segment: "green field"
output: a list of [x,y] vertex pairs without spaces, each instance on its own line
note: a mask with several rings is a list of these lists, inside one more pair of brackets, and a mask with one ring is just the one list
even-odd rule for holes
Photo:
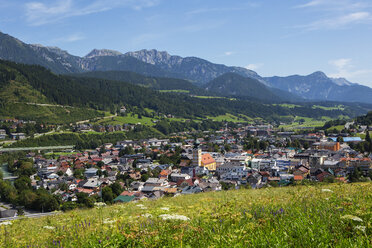
[[331,132],[335,129],[338,131],[340,131],[344,129],[346,127],[343,125],[336,125],[338,126],[333,126],[327,129],[327,131],[331,131]]
[[26,120],[31,120],[44,122],[52,124],[60,124],[73,123],[79,121],[101,117],[104,115],[102,111],[98,111],[90,109],[84,108],[67,107],[57,106],[45,106],[23,103],[4,103],[0,110],[0,118],[14,118]]
[[359,183],[357,184],[336,184],[274,188],[255,190],[236,190],[196,194],[171,198],[166,197],[155,201],[142,201],[86,210],[77,210],[58,215],[34,219],[20,219],[0,225],[0,247],[7,247],[142,247],[333,247],[371,247],[372,227],[372,183]]
[[326,110],[344,110],[345,108],[345,106],[343,105],[339,105],[331,107],[322,106],[318,105],[313,105],[312,108],[314,109],[318,108]]
[[175,90],[159,90],[159,92],[170,93],[170,92],[179,93],[187,93],[191,92],[188,90],[184,90],[179,89]]
[[225,99],[232,100],[236,100],[236,98],[218,97],[220,96],[200,96],[194,95],[193,97],[204,99]]
[[[311,128],[319,127],[323,126],[327,121],[333,120],[330,117],[324,116],[320,119],[316,119],[307,117],[301,117],[297,116],[291,124],[281,125],[280,124],[279,128],[289,129],[294,130],[292,129]],[[300,121],[303,120],[303,122]]]
[[300,105],[290,104],[271,104],[275,106],[276,105],[278,105],[282,107],[289,108],[302,107]]
[[222,122],[220,121],[235,122],[252,122],[252,118],[249,117],[245,115],[241,115],[247,119],[248,120],[244,120],[244,119],[234,115],[227,113],[225,115],[213,116],[208,116],[207,118],[212,120]]

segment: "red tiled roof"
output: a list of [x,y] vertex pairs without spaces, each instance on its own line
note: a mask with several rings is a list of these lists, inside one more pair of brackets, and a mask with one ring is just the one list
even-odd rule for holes
[[205,165],[212,164],[210,163],[215,163],[215,161],[209,153],[205,153],[207,154],[203,154],[202,157],[202,163]]
[[304,179],[305,178],[301,175],[294,175],[294,180],[296,181],[300,181]]

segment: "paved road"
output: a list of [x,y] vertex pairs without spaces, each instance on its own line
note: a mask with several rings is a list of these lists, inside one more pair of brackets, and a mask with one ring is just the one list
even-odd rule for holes
[[0,218],[0,222],[7,221],[9,221],[21,218],[37,218],[45,216],[49,216],[58,214],[61,212],[48,212],[46,213],[29,214],[27,215],[14,217],[4,218]]
[[27,147],[9,148],[0,148],[0,152],[4,152],[21,151],[38,150],[46,150],[63,149],[72,149],[75,147],[72,145],[68,146],[54,146],[36,147]]

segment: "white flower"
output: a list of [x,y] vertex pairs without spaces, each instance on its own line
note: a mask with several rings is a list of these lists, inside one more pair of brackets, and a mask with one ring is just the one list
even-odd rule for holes
[[367,227],[363,226],[357,225],[359,226],[355,226],[354,228],[363,232],[365,232],[366,228]]
[[143,205],[143,204],[140,204],[136,205],[136,206],[142,209],[146,209],[148,208]]
[[52,226],[43,226],[44,229],[53,230],[56,228]]
[[184,221],[191,220],[187,217],[182,215],[174,214],[170,215],[172,214],[163,214],[158,216],[164,220],[182,220]]
[[150,218],[153,216],[151,214],[147,213],[142,215],[140,215],[146,218]]
[[8,221],[4,221],[6,222],[0,222],[0,225],[12,225],[12,222]]
[[102,207],[106,206],[107,205],[103,202],[97,202],[93,204],[96,206],[95,207],[99,208]]
[[167,207],[163,207],[159,209],[166,211],[169,211],[169,208]]
[[115,220],[106,219],[102,222],[105,224],[111,224],[115,223]]
[[324,199],[328,201],[329,199],[330,198],[326,198]]
[[328,189],[322,189],[322,192],[334,192],[332,190]]
[[364,221],[360,218],[356,216],[350,215],[345,215],[340,218],[342,219],[347,219],[359,222],[363,222]]

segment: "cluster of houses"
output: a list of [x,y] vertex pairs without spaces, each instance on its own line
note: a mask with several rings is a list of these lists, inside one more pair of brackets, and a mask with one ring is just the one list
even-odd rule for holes
[[[112,144],[105,144],[97,149],[69,155],[60,156],[56,159],[48,159],[38,154],[31,154],[27,155],[34,160],[34,165],[37,169],[37,173],[31,177],[32,185],[36,189],[42,187],[62,196],[63,201],[77,201],[76,193],[85,193],[91,196],[96,195],[100,196],[103,188],[114,183],[119,179],[123,191],[114,201],[119,202],[126,202],[143,198],[155,199],[167,195],[187,194],[241,187],[260,188],[266,185],[284,185],[305,180],[309,180],[322,182],[328,178],[342,182],[347,182],[349,174],[358,168],[366,177],[370,173],[372,166],[371,156],[359,153],[350,148],[349,143],[363,141],[357,137],[344,137],[343,142],[338,142],[336,137],[330,136],[326,137],[323,132],[303,134],[299,135],[292,132],[273,132],[271,125],[257,127],[249,126],[241,126],[232,130],[227,129],[212,133],[205,132],[202,138],[194,139],[181,138],[182,142],[172,142],[168,139],[125,140]],[[243,141],[248,136],[253,136],[270,144],[265,150],[244,150]],[[160,164],[157,158],[162,155],[171,156],[175,154],[177,146],[181,149],[179,164]],[[277,145],[284,144],[290,140],[309,144],[307,149],[294,148]],[[127,154],[120,153],[129,145],[133,151],[140,151],[143,153]],[[222,151],[216,152],[211,151],[210,144],[218,146]],[[226,143],[230,147],[229,151],[223,150]]]
[[134,128],[135,125],[127,124],[119,125],[121,124],[113,125],[95,125],[87,123],[85,124],[78,124],[73,127],[73,130],[78,132],[79,131],[83,131],[81,132],[87,131],[106,132],[107,132],[126,131]]
[[26,138],[26,135],[23,133],[10,133],[9,135],[7,134],[5,129],[0,129],[0,140],[8,139],[9,138],[13,140],[21,140]]
[[0,119],[0,125],[2,124],[7,126],[9,129],[10,130],[15,132],[13,132],[7,133],[5,129],[0,129],[0,140],[10,139],[15,140],[21,140],[26,138],[26,136],[24,133],[16,132],[17,129],[20,128],[24,127],[24,125],[29,124],[36,124],[36,122],[34,121],[28,121],[16,119]]

